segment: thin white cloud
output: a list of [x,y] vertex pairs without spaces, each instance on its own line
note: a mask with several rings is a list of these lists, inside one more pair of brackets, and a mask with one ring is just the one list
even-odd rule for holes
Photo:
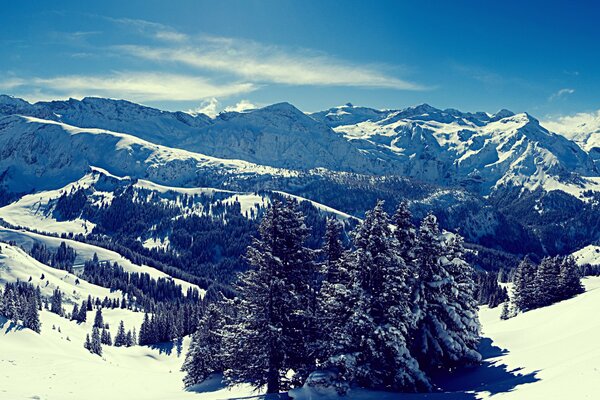
[[252,103],[248,100],[243,99],[240,101],[233,106],[229,106],[225,107],[224,111],[229,112],[242,112],[252,110],[258,108],[257,105],[256,105]]
[[87,96],[98,96],[116,98],[122,98],[137,101],[193,101],[207,99],[214,97],[227,97],[251,92],[256,88],[254,84],[243,82],[231,83],[220,85],[203,78],[188,75],[184,75],[150,72],[116,72],[109,75],[71,75],[43,78],[37,77],[26,80],[21,80],[21,84],[13,87],[13,89],[22,89],[21,92],[27,92],[38,93],[36,100],[44,100],[44,97],[54,98],[58,96],[79,98]]
[[20,78],[12,77],[14,78],[9,78],[2,80],[0,80],[0,89],[3,90],[12,90],[21,86],[25,83],[25,80],[24,80]]
[[115,47],[124,54],[160,63],[174,63],[201,70],[207,70],[216,73],[224,73],[258,83],[271,83],[291,85],[340,86],[383,88],[402,90],[426,90],[427,88],[417,83],[395,77],[385,71],[383,66],[355,64],[320,53],[304,49],[292,50],[276,46],[266,45],[252,41],[229,38],[203,36],[187,40],[185,44],[159,47],[155,46],[123,45]]
[[550,130],[550,131],[566,135],[589,133],[600,129],[600,110],[588,113],[578,113],[573,115],[550,118],[545,121],[542,121],[543,126]]
[[550,101],[567,96],[568,95],[575,93],[575,90],[570,88],[563,88],[552,94],[549,98]]

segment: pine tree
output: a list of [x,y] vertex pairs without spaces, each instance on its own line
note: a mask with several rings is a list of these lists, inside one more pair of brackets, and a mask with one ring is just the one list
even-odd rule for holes
[[63,311],[62,306],[62,295],[61,291],[57,288],[56,288],[53,293],[51,300],[50,311],[55,314],[62,315]]
[[99,329],[95,326],[92,331],[90,350],[93,354],[102,355],[102,350],[101,337]]
[[79,309],[78,318],[77,316],[77,321],[81,323],[86,322],[87,318],[87,314],[88,308],[86,300],[83,300],[82,303],[81,307]]
[[28,328],[40,334],[41,328],[41,324],[39,318],[39,314],[37,301],[35,297],[27,299],[25,312],[23,318],[23,325]]
[[114,339],[114,346],[119,347],[123,346],[127,346],[127,336],[125,330],[124,323],[121,319],[118,329],[117,334]]
[[527,256],[517,267],[515,273],[513,280],[513,301],[517,310],[522,311],[526,311],[537,307],[538,301],[536,297],[536,267]]
[[509,302],[507,301],[503,303],[503,305],[500,317],[501,320],[506,320],[510,318]]
[[401,202],[398,206],[392,217],[392,222],[395,226],[394,235],[397,239],[401,255],[406,264],[410,264],[415,257],[416,240],[417,238],[416,229],[412,221],[412,215],[406,202]]
[[89,334],[86,334],[86,338],[84,344],[84,348],[91,352],[92,350],[92,346]]
[[452,368],[459,365],[479,362],[481,357],[476,350],[479,327],[476,311],[477,304],[473,296],[474,288],[471,278],[471,268],[462,258],[460,240],[447,246],[440,232],[435,216],[429,214],[423,221],[419,229],[418,286],[415,301],[415,314],[419,317],[412,350],[423,368],[430,373],[441,368]]
[[314,292],[311,286],[314,282],[315,270],[311,251],[303,246],[308,230],[304,224],[302,215],[296,210],[295,203],[289,201],[285,206],[276,199],[263,217],[259,229],[260,237],[254,240],[248,251],[247,258],[251,266],[250,270],[242,274],[238,287],[239,301],[236,305],[238,318],[227,330],[227,350],[239,360],[225,374],[231,382],[248,382],[256,386],[266,385],[268,393],[277,393],[285,388],[288,381],[285,376],[290,369],[302,374],[314,367],[310,355],[310,338],[314,336],[313,316],[309,315]]
[[73,307],[73,309],[71,313],[71,320],[73,320],[78,321],[79,315],[79,308],[77,304],[75,303]]
[[224,310],[212,302],[207,307],[203,316],[199,322],[197,331],[193,334],[191,343],[183,365],[182,369],[186,374],[184,378],[184,383],[186,387],[200,383],[209,377],[213,373],[223,371],[225,366],[224,359],[224,351],[222,343],[222,330],[224,325],[223,312]]
[[546,306],[552,304],[558,300],[560,265],[561,260],[557,257],[545,257],[542,261],[537,269],[535,276],[534,292],[535,300],[533,308]]
[[578,267],[573,257],[569,256],[563,258],[560,263],[560,270],[558,295],[560,299],[567,299],[584,292],[580,277],[578,273]]
[[104,323],[102,313],[101,308],[98,308],[95,315],[93,328],[94,327],[98,328],[100,329],[104,327]]
[[112,344],[112,339],[109,331],[103,328],[101,334],[101,344],[111,346]]
[[324,307],[345,305],[347,311],[346,320],[340,330],[334,331],[332,345],[338,352],[323,363],[327,367],[336,367],[342,371],[342,380],[355,381],[362,386],[392,390],[426,390],[430,388],[430,383],[408,350],[408,333],[414,322],[409,304],[411,291],[408,282],[410,273],[402,257],[400,244],[390,228],[391,222],[383,207],[383,202],[379,202],[373,210],[366,213],[366,217],[353,234],[353,239],[355,250],[341,269],[349,271],[349,282],[338,286],[330,293],[322,292],[322,301]]

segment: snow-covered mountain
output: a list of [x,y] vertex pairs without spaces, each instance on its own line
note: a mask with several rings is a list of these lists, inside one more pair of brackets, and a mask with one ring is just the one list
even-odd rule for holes
[[0,115],[23,115],[83,128],[94,128],[129,134],[154,144],[182,149],[218,158],[243,160],[254,164],[294,170],[307,170],[315,168],[379,175],[401,175],[444,186],[462,186],[479,194],[488,195],[500,187],[512,186],[529,189],[560,190],[577,193],[584,189],[596,186],[592,179],[600,175],[591,156],[574,142],[547,130],[533,117],[526,113],[516,114],[504,109],[495,114],[462,112],[452,109],[440,110],[425,104],[400,110],[377,110],[349,104],[308,115],[286,102],[243,113],[231,112],[222,113],[213,119],[201,114],[196,116],[180,112],[166,112],[124,101],[95,98],[30,104],[22,100],[4,96],[0,100]]
[[[26,193],[60,189],[86,176],[92,168],[99,168],[116,176],[147,180],[155,184],[181,188],[210,187],[246,192],[277,190],[307,198],[358,217],[379,197],[394,202],[407,198],[418,216],[433,208],[445,229],[459,229],[468,240],[519,253],[537,251],[545,246],[548,252],[572,251],[600,239],[600,231],[592,221],[598,213],[592,206],[595,198],[592,194],[600,189],[600,175],[593,156],[573,141],[547,130],[532,115],[502,110],[494,114],[462,112],[454,109],[441,110],[425,104],[400,110],[379,110],[348,104],[308,115],[287,102],[245,112],[224,112],[213,118],[179,112],[167,112],[125,101],[96,98],[62,101],[30,103],[10,96],[0,96],[0,203],[8,204]],[[568,220],[571,225],[585,228],[579,233],[561,229]]]
[[562,117],[556,120],[547,121],[543,124],[550,130],[560,134],[577,143],[583,149],[589,153],[595,161],[600,160],[600,110],[593,113],[581,113],[571,116]]
[[[584,177],[598,177],[598,172],[591,157],[576,144],[562,136],[550,132],[540,125],[538,120],[526,113],[516,114],[503,110],[495,114],[479,113],[462,113],[454,109],[440,110],[426,104],[397,111],[388,111],[384,118],[379,114],[372,120],[362,109],[356,114],[361,116],[360,122],[344,125],[333,122],[334,130],[341,133],[364,152],[392,154],[402,163],[402,175],[448,186],[463,186],[486,196],[501,186],[515,186],[533,190],[540,188],[551,190],[561,185],[581,187],[589,182]],[[343,106],[340,111],[351,113],[353,107]]]

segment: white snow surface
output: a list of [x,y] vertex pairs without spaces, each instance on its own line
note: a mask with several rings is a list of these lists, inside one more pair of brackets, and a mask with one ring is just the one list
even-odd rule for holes
[[[91,331],[93,312],[88,313],[88,323],[78,324],[46,311],[41,311],[42,333],[37,334],[0,316],[0,398],[61,400],[80,399],[186,399],[214,400],[262,397],[246,385],[227,390],[216,377],[185,392],[182,386],[180,367],[189,342],[189,338],[184,339],[178,356],[177,346],[168,344],[152,347],[136,346],[129,348],[103,347],[103,357],[90,354],[82,346],[86,334]],[[585,278],[585,294],[548,307],[524,313],[505,321],[499,319],[501,307],[490,309],[484,306],[480,310],[486,357],[482,366],[457,375],[451,379],[450,390],[429,394],[396,394],[354,389],[347,395],[349,400],[404,399],[507,399],[548,400],[569,398],[578,399],[595,399],[600,390],[600,347],[595,345],[600,327],[600,278]],[[65,273],[40,264],[14,246],[0,244],[2,251],[0,273],[0,284],[44,271],[51,285],[60,285],[67,294],[71,284]],[[120,320],[124,321],[126,329],[139,328],[144,314],[128,310],[103,310],[104,320],[110,324],[113,338]],[[108,290],[81,281],[77,288],[83,296],[89,294],[101,296]],[[323,398],[297,389],[292,395],[298,400],[317,400]]]
[[177,278],[174,278],[169,275],[150,266],[135,264],[128,259],[113,251],[93,245],[72,240],[43,235],[23,230],[17,230],[8,228],[0,227],[0,240],[5,242],[14,241],[18,245],[29,249],[35,241],[45,244],[49,248],[55,249],[63,242],[75,249],[77,255],[74,268],[81,267],[85,261],[92,259],[94,254],[97,254],[99,260],[104,261],[117,262],[126,271],[130,272],[147,273],[152,277],[156,279],[161,278],[168,278],[181,285],[184,292],[189,288],[196,288],[202,295],[206,292],[198,286]]
[[574,258],[578,265],[588,264],[595,265],[600,264],[600,246],[596,245],[589,245],[571,254]]

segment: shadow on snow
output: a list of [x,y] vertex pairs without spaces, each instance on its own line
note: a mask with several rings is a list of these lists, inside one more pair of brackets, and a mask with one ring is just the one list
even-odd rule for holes
[[421,399],[426,398],[456,400],[472,400],[477,399],[476,393],[487,392],[493,395],[514,390],[516,386],[535,382],[540,380],[536,377],[537,371],[526,374],[521,373],[522,367],[510,370],[506,365],[497,363],[494,358],[507,354],[508,350],[494,346],[492,340],[488,338],[482,338],[479,345],[479,350],[483,359],[482,363],[477,366],[458,369],[449,374],[435,376],[432,380],[442,391],[427,394],[404,395],[403,398],[412,399]]
[[[521,373],[521,368],[509,370],[505,364],[498,364],[493,359],[508,353],[508,350],[494,346],[492,340],[488,338],[482,338],[479,345],[479,351],[483,358],[482,363],[477,366],[458,369],[449,374],[440,374],[432,378],[433,383],[441,389],[437,392],[412,394],[407,393],[376,392],[359,389],[353,389],[345,398],[349,400],[384,400],[400,398],[410,400],[434,399],[447,400],[478,400],[477,393],[488,392],[493,395],[514,390],[517,386],[535,382],[540,380],[536,376],[537,371],[526,374]],[[220,374],[212,377],[200,384],[188,388],[187,391],[197,393],[206,393],[227,389]],[[229,400],[282,400],[291,398],[283,393],[278,395],[254,395],[239,397],[232,396]]]

